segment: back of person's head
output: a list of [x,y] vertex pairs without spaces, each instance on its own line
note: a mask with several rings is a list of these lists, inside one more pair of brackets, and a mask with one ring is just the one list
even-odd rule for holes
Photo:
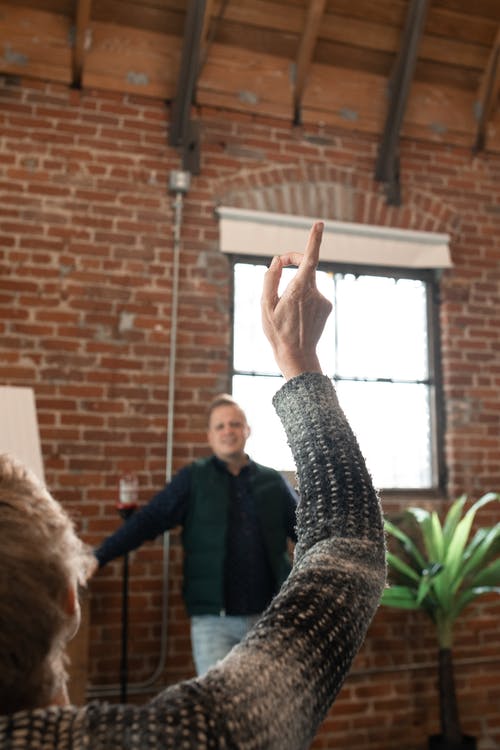
[[87,549],[76,535],[70,518],[33,474],[9,456],[0,454],[0,713],[12,713],[17,710],[47,705],[65,685],[64,652],[66,643],[74,634],[77,617],[68,606],[68,593],[71,588],[75,591],[78,583],[83,583],[89,558]]
[[230,394],[224,393],[218,393],[212,400],[208,405],[207,414],[207,424],[210,424],[210,419],[214,410],[220,407],[225,406],[230,406],[236,408],[242,415],[244,419],[245,423],[247,423],[247,419],[245,413],[241,407],[234,399]]

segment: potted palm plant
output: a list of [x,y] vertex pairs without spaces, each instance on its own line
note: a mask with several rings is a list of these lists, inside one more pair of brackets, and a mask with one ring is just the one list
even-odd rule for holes
[[466,606],[478,596],[492,592],[500,593],[500,560],[497,555],[500,541],[500,523],[490,528],[479,528],[470,539],[472,526],[477,511],[486,504],[500,499],[497,493],[487,493],[465,511],[466,495],[453,502],[442,525],[437,513],[420,508],[410,508],[405,511],[413,528],[407,533],[387,519],[385,523],[387,533],[394,539],[398,552],[389,550],[387,558],[390,571],[396,582],[384,591],[382,604],[391,607],[414,610],[420,609],[426,612],[435,625],[438,644],[438,677],[441,733],[429,738],[429,750],[472,750],[476,747],[475,738],[463,734],[460,724],[454,678],[452,652],[454,625]]

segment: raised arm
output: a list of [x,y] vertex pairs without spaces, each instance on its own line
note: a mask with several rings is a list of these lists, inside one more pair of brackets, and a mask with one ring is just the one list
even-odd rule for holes
[[[328,379],[320,376],[321,370],[315,349],[332,306],[317,290],[315,279],[323,228],[319,221],[312,228],[304,255],[296,253],[275,257],[266,275],[262,299],[263,328],[271,344],[277,362],[286,379],[295,378],[292,383],[287,383],[274,399],[274,405],[284,425],[296,464],[301,497],[298,520],[299,544],[296,550],[297,559],[315,542],[332,536],[366,538],[372,538],[375,531],[382,538],[382,520],[377,497],[357,442],[338,403],[333,387]],[[298,265],[298,271],[280,299],[277,293],[282,268],[286,265]]]

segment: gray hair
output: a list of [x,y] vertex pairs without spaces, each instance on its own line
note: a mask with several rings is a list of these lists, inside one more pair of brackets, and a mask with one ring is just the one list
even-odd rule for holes
[[0,453],[0,702],[3,714],[46,705],[65,687],[67,676],[65,670],[65,645],[75,632],[75,617],[68,613],[68,590],[85,582],[90,563],[90,551],[76,535],[72,521],[59,503],[55,501],[35,475],[10,456]]

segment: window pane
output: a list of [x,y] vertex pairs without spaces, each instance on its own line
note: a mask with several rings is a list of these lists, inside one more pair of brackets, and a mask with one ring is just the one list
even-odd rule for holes
[[[434,454],[433,415],[431,411],[430,384],[414,382],[429,379],[427,283],[419,279],[398,279],[365,274],[336,274],[321,270],[317,275],[318,288],[334,305],[318,347],[318,354],[323,371],[336,379],[337,391],[358,439],[377,487],[412,489],[435,487],[437,479]],[[283,381],[274,375],[279,373],[271,348],[262,331],[260,319],[260,301],[266,267],[261,264],[237,263],[235,267],[233,393],[245,410],[252,430],[247,446],[249,454],[257,461],[284,471],[294,471],[293,459],[286,443],[285,434],[272,406],[272,397]],[[297,270],[293,268],[284,270],[279,290],[280,296]]]
[[270,345],[262,330],[260,311],[260,301],[262,292],[263,278],[266,270],[266,266],[237,263],[235,267],[234,278],[234,310],[233,365],[235,370],[254,372],[274,373],[277,369]]
[[[331,374],[335,372],[335,333],[336,323],[335,306],[333,310],[326,322],[325,327],[317,348],[318,357],[322,368],[325,373]],[[317,271],[316,276],[316,283],[319,291],[334,305],[335,283],[333,274],[321,271]]]
[[376,486],[380,488],[423,488],[433,486],[431,450],[431,432],[428,385],[414,384],[347,382],[338,382],[336,387],[340,402],[358,439],[362,451]]
[[425,283],[417,280],[395,279],[383,277],[346,275],[337,279],[336,313],[337,319],[337,374],[343,377],[374,378],[387,378],[405,380],[422,380],[428,377],[427,348],[427,316]]
[[251,433],[246,446],[246,451],[253,460],[281,471],[295,471],[293,459],[287,444],[285,432],[272,404],[272,397],[285,381],[280,377],[240,376],[236,374],[233,378],[233,397],[241,405],[245,412],[251,429]]
[[[238,263],[234,265],[234,298],[233,369],[239,371],[275,374],[279,372],[269,343],[263,332],[261,323],[260,306],[264,276],[267,266]],[[333,372],[334,364],[334,350],[333,346],[335,325],[334,318],[330,316],[318,347],[318,357],[326,372]],[[324,272],[317,272],[317,285],[322,294],[333,302],[334,283],[332,274]],[[278,292],[281,295],[297,269],[287,268],[283,272]]]

